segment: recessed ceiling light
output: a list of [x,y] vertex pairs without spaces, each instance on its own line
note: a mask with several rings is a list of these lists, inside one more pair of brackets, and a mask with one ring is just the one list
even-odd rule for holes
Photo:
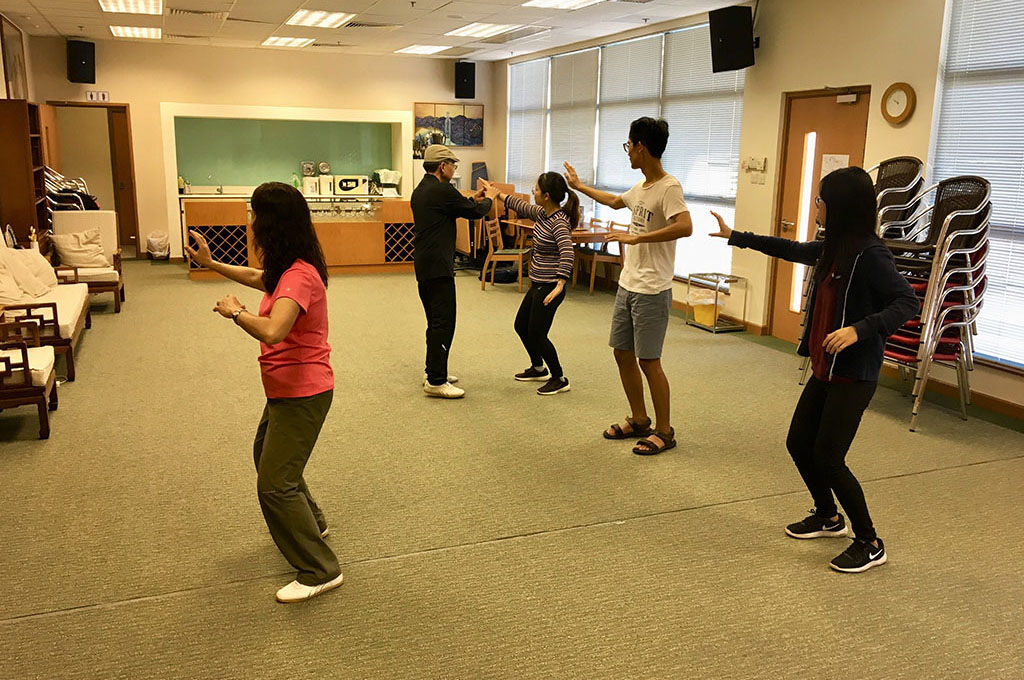
[[162,36],[162,30],[159,28],[131,26],[110,26],[110,30],[115,37],[130,38],[153,39],[159,40]]
[[162,15],[163,11],[163,0],[98,0],[103,12],[135,14]]
[[523,6],[569,10],[575,10],[605,1],[603,0],[530,0],[522,5]]
[[264,46],[289,47],[299,48],[311,45],[316,40],[312,38],[296,38],[272,36],[260,43]]
[[295,25],[325,28],[337,28],[349,22],[356,15],[351,13],[333,12],[301,9],[296,11],[286,23],[290,25]]
[[489,37],[520,28],[522,25],[505,25],[482,23],[474,23],[446,33],[445,35],[450,36],[485,38]]
[[437,53],[444,50],[449,49],[450,46],[414,45],[394,51],[396,53],[413,54],[428,55]]

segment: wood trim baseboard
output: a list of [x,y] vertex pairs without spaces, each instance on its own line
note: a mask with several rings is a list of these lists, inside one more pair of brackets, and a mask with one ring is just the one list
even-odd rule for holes
[[[1013,418],[1024,419],[1024,405],[1018,404],[978,392],[971,389],[971,402],[978,407]],[[959,391],[957,386],[938,381],[930,376],[926,387],[926,391],[959,400]],[[883,376],[899,381],[898,368],[889,364],[884,364],[881,372]]]

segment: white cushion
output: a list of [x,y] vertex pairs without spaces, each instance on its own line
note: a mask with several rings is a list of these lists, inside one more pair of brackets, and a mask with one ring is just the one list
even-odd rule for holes
[[88,210],[84,211],[72,210],[53,212],[52,233],[57,234],[67,234],[86,231],[93,229],[99,229],[104,250],[108,263],[112,262],[113,254],[119,250],[119,241],[117,213],[113,210]]
[[[94,268],[77,268],[79,282],[103,282],[116,283],[119,279],[119,273],[112,267],[98,267]],[[73,280],[75,272],[64,270],[58,272],[59,276],[65,280]]]
[[[34,299],[23,299],[16,302],[37,304],[51,302],[56,303],[58,324],[62,338],[70,339],[73,331],[85,310],[84,304],[88,297],[88,286],[84,283],[58,285],[44,295]],[[8,310],[6,314],[9,318],[13,319],[23,315],[24,310]],[[50,310],[44,310],[36,313],[43,314],[45,319],[50,319]]]
[[49,288],[35,276],[20,256],[16,255],[16,249],[4,248],[0,253],[0,261],[14,279],[19,288],[25,295],[35,298],[47,292]]
[[91,229],[86,231],[67,234],[51,234],[51,240],[57,251],[61,264],[78,267],[108,267],[113,263],[105,256],[101,237],[98,229]]
[[[54,370],[55,354],[52,346],[42,346],[40,347],[29,347],[27,351],[31,381],[34,386],[45,386],[47,381]],[[23,378],[23,369],[19,368],[12,371],[12,375],[4,377],[4,385],[8,387],[17,386]],[[21,349],[10,349],[8,350],[0,350],[0,356],[8,357],[20,365],[22,361]],[[0,361],[0,373],[7,367],[4,363]]]
[[4,262],[0,260],[0,304],[6,304],[22,302],[27,297]]
[[38,251],[38,248],[28,248],[24,249],[9,249],[7,254],[12,254],[23,262],[35,277],[45,285],[48,289],[56,286],[58,282],[52,266],[48,260]]

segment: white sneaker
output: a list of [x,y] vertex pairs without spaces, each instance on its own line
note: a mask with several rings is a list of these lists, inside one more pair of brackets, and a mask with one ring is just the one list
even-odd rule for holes
[[[458,382],[458,377],[453,375],[448,375],[447,380],[449,383],[454,384]],[[426,373],[424,373],[423,380],[424,385],[428,384],[428,377]]]
[[455,399],[462,398],[465,394],[465,390],[455,386],[448,382],[443,384],[438,386],[425,383],[423,388],[427,396],[449,399]]
[[293,603],[308,600],[316,596],[334,589],[342,585],[343,581],[343,575],[339,574],[336,578],[326,583],[314,586],[308,586],[301,584],[297,581],[292,582],[277,591],[276,596],[277,601],[283,603]]
[[322,538],[326,538],[329,536],[330,532],[330,527],[326,528],[320,533],[320,537]]

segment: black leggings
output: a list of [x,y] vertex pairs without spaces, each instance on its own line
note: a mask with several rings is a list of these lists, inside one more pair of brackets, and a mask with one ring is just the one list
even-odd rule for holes
[[877,538],[860,484],[845,463],[846,455],[858,429],[863,414],[876,390],[877,382],[825,383],[812,376],[806,385],[793,415],[787,440],[787,447],[814,501],[817,515],[830,518],[838,512],[833,493],[848,515],[854,532],[858,539],[872,541]]
[[555,348],[548,337],[555,313],[565,296],[564,289],[549,305],[544,305],[544,300],[557,286],[553,283],[531,283],[531,287],[524,296],[516,317],[514,327],[516,332],[520,337],[534,367],[539,367],[546,364],[553,378],[562,378],[563,374]]

